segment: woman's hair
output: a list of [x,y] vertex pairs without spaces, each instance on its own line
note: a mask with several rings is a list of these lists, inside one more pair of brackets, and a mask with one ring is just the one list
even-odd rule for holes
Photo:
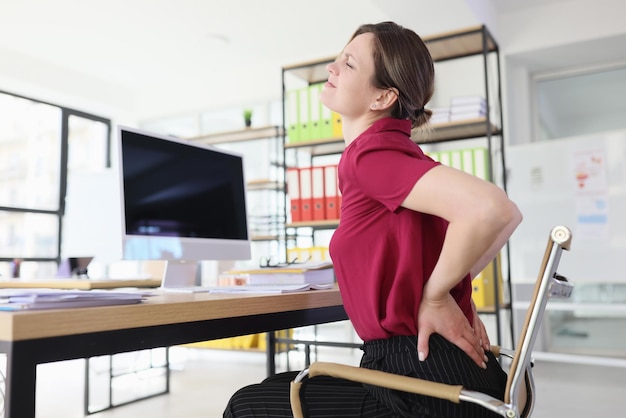
[[416,33],[393,22],[384,22],[376,24],[366,24],[359,27],[350,39],[365,33],[370,33],[374,34],[373,55],[375,68],[372,83],[376,88],[384,89],[395,88],[398,92],[398,99],[391,111],[391,117],[402,119],[410,119],[413,127],[425,125],[432,115],[432,111],[424,107],[432,97],[434,90],[434,67],[432,58],[424,42]]

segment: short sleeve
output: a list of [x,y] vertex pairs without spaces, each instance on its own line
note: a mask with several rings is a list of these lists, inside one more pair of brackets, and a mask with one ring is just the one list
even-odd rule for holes
[[376,150],[363,150],[355,160],[355,171],[358,184],[365,195],[372,199],[380,202],[390,210],[395,211],[405,199],[419,179],[428,171],[440,164],[420,153],[412,153],[396,149],[378,149]]

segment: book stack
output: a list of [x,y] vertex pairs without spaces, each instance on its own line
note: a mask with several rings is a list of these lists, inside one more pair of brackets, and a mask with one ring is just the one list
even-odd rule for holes
[[334,269],[331,261],[316,261],[315,262],[297,263],[282,266],[262,268],[246,270],[232,270],[227,273],[245,278],[245,282],[248,286],[253,285],[329,285],[335,283]]
[[454,121],[472,119],[485,117],[487,113],[487,107],[485,98],[481,96],[458,96],[456,97],[452,97],[450,103],[450,121]]
[[438,124],[445,123],[449,122],[450,118],[450,107],[437,107],[431,109],[432,113],[430,120],[430,124]]
[[333,284],[310,284],[306,283],[302,284],[281,284],[276,284],[239,285],[229,286],[220,286],[211,288],[210,293],[250,293],[273,294],[280,294],[300,292],[312,290],[328,290],[333,288]]
[[251,213],[248,217],[250,229],[252,237],[274,236],[279,234],[279,225],[284,224],[284,217],[280,215],[272,214],[263,215],[261,214],[256,215]]

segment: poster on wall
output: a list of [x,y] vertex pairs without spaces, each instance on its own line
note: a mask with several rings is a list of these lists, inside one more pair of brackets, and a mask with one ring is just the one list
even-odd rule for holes
[[576,230],[578,237],[585,239],[608,239],[609,235],[608,225],[609,213],[606,159],[605,151],[601,149],[574,151],[571,156],[572,177],[575,185]]

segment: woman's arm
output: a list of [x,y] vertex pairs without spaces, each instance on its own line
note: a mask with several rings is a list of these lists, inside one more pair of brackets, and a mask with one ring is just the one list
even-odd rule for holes
[[424,289],[418,321],[418,350],[424,359],[428,353],[428,340],[431,333],[438,333],[457,345],[475,360],[477,364],[483,365],[484,352],[474,331],[449,293],[451,289],[463,279],[469,271],[474,275],[483,270],[504,245],[521,221],[522,216],[517,207],[506,195],[504,191],[492,183],[484,181],[459,170],[444,166],[437,166],[425,174],[414,186],[402,205],[407,208],[441,217],[449,222],[440,257]]
[[401,206],[414,210],[438,216],[448,221],[449,225],[439,260],[427,285],[430,295],[441,297],[449,292],[470,271],[480,272],[497,254],[523,219],[517,207],[508,197],[503,190],[492,183],[477,178],[462,171],[441,165],[432,169],[419,179]]

